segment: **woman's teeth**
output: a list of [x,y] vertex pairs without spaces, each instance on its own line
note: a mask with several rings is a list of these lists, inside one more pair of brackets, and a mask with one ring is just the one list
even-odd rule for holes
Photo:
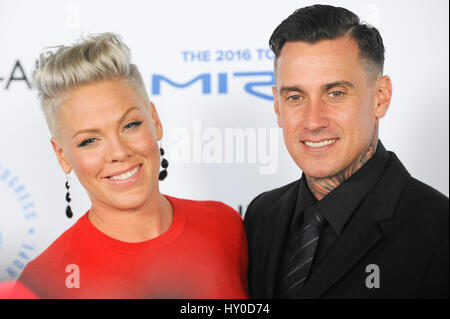
[[119,175],[108,177],[109,179],[116,180],[123,180],[127,179],[136,174],[140,167],[141,166],[137,166],[137,167],[125,173]]
[[337,139],[329,139],[331,140],[327,140],[316,143],[312,142],[308,142],[306,141],[303,143],[307,145],[307,146],[316,148],[321,147],[334,143]]

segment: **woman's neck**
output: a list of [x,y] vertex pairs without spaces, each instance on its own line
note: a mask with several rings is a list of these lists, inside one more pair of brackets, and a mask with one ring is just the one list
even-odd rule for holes
[[89,212],[88,217],[92,224],[99,230],[110,237],[121,241],[133,243],[149,240],[157,237],[164,233],[170,228],[173,218],[173,210],[171,205],[167,198],[166,198],[158,192],[153,197],[149,199],[145,205],[136,209],[130,210],[122,210],[110,207],[102,203],[93,201],[92,207]]

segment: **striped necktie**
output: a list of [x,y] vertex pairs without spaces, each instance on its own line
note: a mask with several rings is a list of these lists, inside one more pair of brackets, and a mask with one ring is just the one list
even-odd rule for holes
[[320,233],[324,220],[322,216],[318,213],[306,210],[304,220],[300,229],[295,229],[291,234],[288,245],[290,254],[284,273],[281,284],[281,298],[297,298],[308,276],[311,266],[319,238]]

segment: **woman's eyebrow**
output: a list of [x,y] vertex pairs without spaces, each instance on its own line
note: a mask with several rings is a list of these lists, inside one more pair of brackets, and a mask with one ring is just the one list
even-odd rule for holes
[[[78,135],[82,133],[99,133],[100,131],[99,129],[95,128],[90,128],[86,129],[83,129],[78,131],[73,135],[72,139],[74,138]],[[123,121],[130,112],[136,109],[139,110],[139,107],[135,106],[131,107],[126,111],[124,113],[117,122],[120,123]]]
[[118,123],[122,122],[126,117],[128,114],[129,113],[135,109],[140,110],[139,107],[135,106],[134,106],[132,107],[131,107],[126,111],[125,112],[120,118],[118,121]]

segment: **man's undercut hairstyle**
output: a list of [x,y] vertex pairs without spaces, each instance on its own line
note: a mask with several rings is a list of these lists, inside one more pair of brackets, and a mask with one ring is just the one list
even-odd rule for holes
[[275,65],[283,47],[286,42],[293,42],[300,41],[313,44],[321,40],[332,40],[344,36],[349,36],[357,42],[360,51],[360,55],[366,63],[366,67],[371,74],[382,75],[384,62],[384,47],[382,38],[378,30],[374,27],[360,21],[360,18],[352,12],[344,8],[325,5],[314,5],[298,9],[280,24],[274,31],[269,41],[269,45],[275,55]]
[[146,101],[149,101],[145,86],[140,73],[135,65],[131,63],[131,52],[118,35],[111,33],[93,34],[81,39],[76,43],[70,46],[58,46],[56,51],[48,51],[41,54],[38,66],[33,75],[33,84],[37,88],[43,112],[52,136],[57,138],[59,129],[58,120],[58,111],[66,92],[82,85],[104,80],[122,80],[128,83],[140,93]]

